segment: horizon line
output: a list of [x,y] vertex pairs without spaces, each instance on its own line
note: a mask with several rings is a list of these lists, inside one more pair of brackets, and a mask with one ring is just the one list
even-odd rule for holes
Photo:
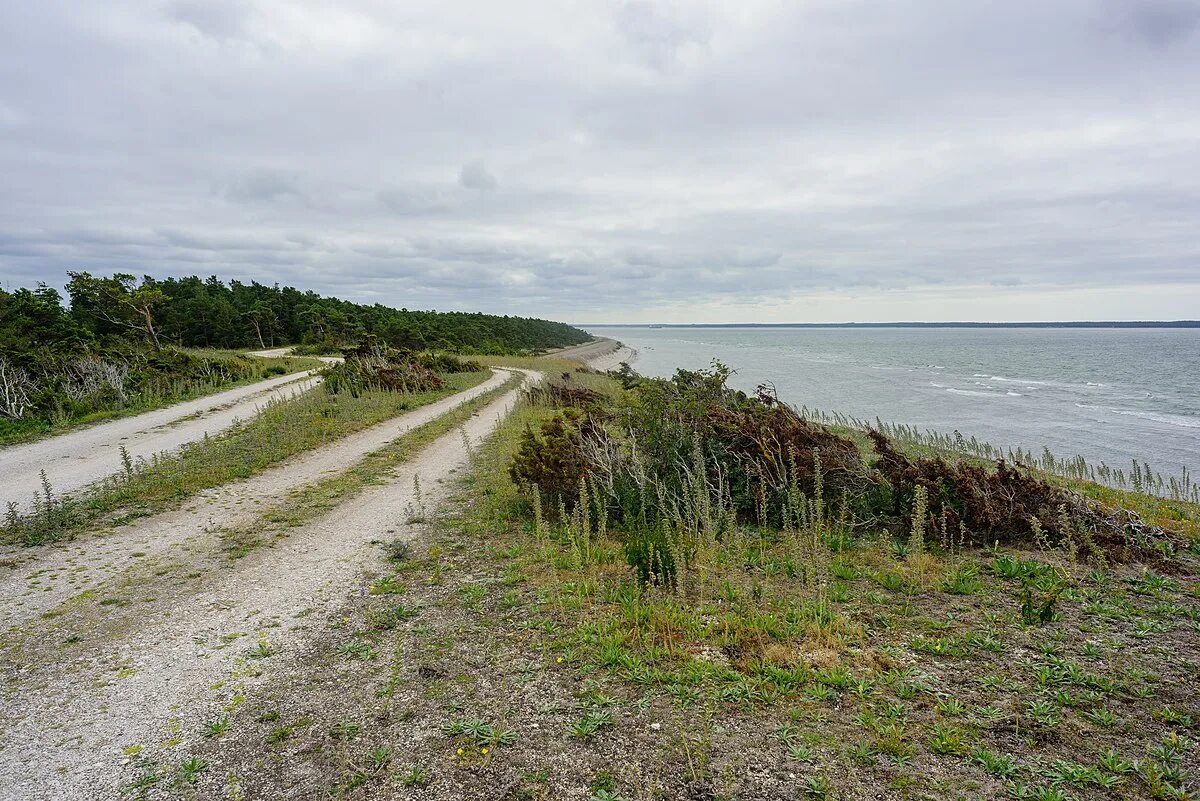
[[1125,321],[1103,320],[1086,320],[1082,321],[1034,321],[1012,322],[960,321],[904,321],[882,322],[802,322],[768,323],[741,322],[711,323],[574,323],[578,328],[641,328],[645,327],[664,328],[886,328],[1127,328],[1200,328],[1200,320],[1141,320]]

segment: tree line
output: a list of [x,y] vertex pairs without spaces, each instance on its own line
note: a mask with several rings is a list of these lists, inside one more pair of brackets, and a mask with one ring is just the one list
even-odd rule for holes
[[191,347],[266,348],[286,344],[336,348],[356,343],[368,334],[396,348],[486,354],[517,353],[567,346],[587,341],[589,334],[566,324],[541,319],[459,312],[416,311],[356,303],[291,287],[196,277],[157,279],[117,273],[107,278],[73,271],[67,285],[68,305],[53,287],[0,291],[0,348],[20,353],[39,346],[74,350],[87,344],[105,345],[120,339],[142,342],[156,349],[168,344]]
[[281,367],[255,358],[189,350],[183,348],[254,349],[297,344],[306,352],[330,352],[368,342],[406,350],[489,354],[522,353],[583,343],[590,335],[566,324],[539,319],[455,312],[415,311],[354,303],[294,288],[194,277],[160,280],[119,273],[106,277],[71,271],[66,298],[48,285],[0,292],[0,442],[9,441],[59,425],[132,408],[148,408],[240,381],[253,380]]

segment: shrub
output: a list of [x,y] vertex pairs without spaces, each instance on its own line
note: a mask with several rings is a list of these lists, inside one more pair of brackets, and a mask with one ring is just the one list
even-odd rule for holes
[[1143,523],[1135,513],[1125,510],[1114,510],[1033,476],[1030,472],[999,459],[993,469],[963,460],[951,463],[939,457],[912,458],[894,448],[888,438],[879,431],[868,432],[879,456],[875,466],[892,486],[892,507],[889,511],[900,518],[922,492],[928,501],[918,505],[927,519],[923,522],[908,520],[910,527],[920,525],[927,529],[962,527],[987,542],[1022,543],[1042,546],[1063,544],[1074,554],[1081,538],[1092,552],[1103,546],[1115,551],[1130,547],[1144,548],[1151,538],[1161,536],[1164,532]]
[[569,383],[570,373],[564,373],[562,382],[549,381],[531,386],[525,394],[531,403],[557,409],[573,408],[585,411],[594,416],[600,414],[606,400],[605,396],[595,390]]
[[1023,622],[1028,625],[1043,625],[1054,620],[1057,614],[1056,609],[1058,599],[1068,586],[1051,573],[1035,575],[1028,575],[1022,578],[1021,601],[1021,614]]
[[441,377],[412,354],[369,344],[344,352],[344,362],[329,367],[324,370],[326,391],[332,394],[347,392],[354,397],[367,390],[394,392],[424,392],[442,388],[445,383]]
[[439,373],[464,373],[485,372],[489,369],[476,360],[466,359],[442,352],[425,352],[415,358],[423,366],[432,371]]
[[573,409],[565,409],[542,423],[538,432],[527,426],[522,435],[520,446],[509,467],[509,475],[516,484],[535,485],[543,497],[556,505],[560,503],[570,505],[574,502],[580,483],[590,472],[584,449],[584,436],[599,436],[598,428],[585,414]]
[[663,520],[655,527],[639,527],[630,532],[625,544],[625,554],[627,562],[643,585],[654,585],[675,588],[677,572],[673,543]]

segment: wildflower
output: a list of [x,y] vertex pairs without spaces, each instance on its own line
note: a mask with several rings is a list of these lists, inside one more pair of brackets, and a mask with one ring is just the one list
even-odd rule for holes
[[481,748],[481,754],[486,756],[489,752],[489,748],[483,747],[485,748]]
[[464,749],[462,748],[458,748],[456,754],[458,756],[462,756],[464,753]]
[[556,658],[556,663],[561,663],[563,662],[563,658],[560,656]]

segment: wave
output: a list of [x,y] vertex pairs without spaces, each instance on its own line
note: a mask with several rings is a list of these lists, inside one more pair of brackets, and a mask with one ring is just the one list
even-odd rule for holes
[[952,388],[946,388],[946,391],[951,393],[970,396],[985,397],[993,398],[998,397],[997,393],[972,390],[967,390]]
[[1011,397],[1024,397],[1023,393],[1012,391],[1008,391],[1004,394]]
[[1117,414],[1135,417],[1184,428],[1200,428],[1200,418],[1143,411],[1118,409],[1110,409]]
[[1178,415],[1167,414],[1158,412],[1104,407],[1091,404],[1075,403],[1075,407],[1092,411],[1107,411],[1117,415],[1129,416],[1184,428],[1200,428],[1200,418]]

